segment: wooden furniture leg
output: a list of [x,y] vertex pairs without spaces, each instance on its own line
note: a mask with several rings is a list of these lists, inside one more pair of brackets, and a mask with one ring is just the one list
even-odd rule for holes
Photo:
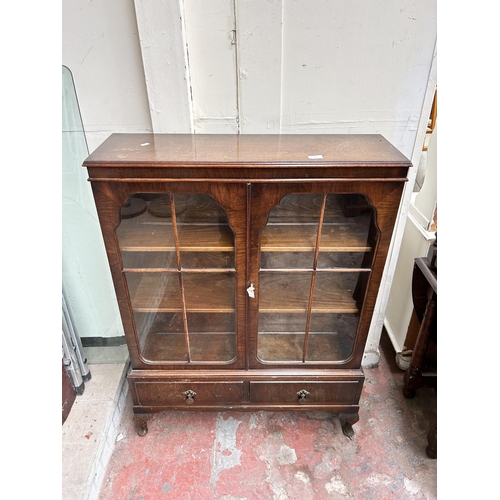
[[428,300],[423,318],[409,367],[405,372],[404,377],[404,384],[403,393],[406,398],[413,398],[417,389],[422,386],[422,367],[424,362],[430,335],[430,328],[433,320],[436,304],[435,294],[432,294],[432,297]]
[[148,430],[147,421],[152,418],[152,414],[135,414],[133,418],[134,422],[139,425],[137,427],[137,432],[139,436],[143,436],[147,434]]
[[339,417],[344,435],[351,439],[354,435],[354,430],[352,426],[359,420],[359,413],[340,413]]

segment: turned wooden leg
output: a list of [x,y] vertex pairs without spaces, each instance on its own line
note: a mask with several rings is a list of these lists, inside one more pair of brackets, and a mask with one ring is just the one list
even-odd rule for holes
[[414,397],[416,391],[422,384],[422,366],[424,362],[430,335],[430,327],[431,327],[435,311],[436,303],[433,296],[432,299],[428,300],[424,314],[415,345],[409,368],[404,372],[404,384],[403,393],[405,397],[410,398]]
[[137,432],[139,436],[143,436],[147,434],[148,430],[147,421],[152,418],[152,414],[136,414],[133,418],[135,423],[137,424]]
[[354,435],[354,430],[352,427],[359,419],[359,413],[340,413],[339,417],[344,435],[351,439]]

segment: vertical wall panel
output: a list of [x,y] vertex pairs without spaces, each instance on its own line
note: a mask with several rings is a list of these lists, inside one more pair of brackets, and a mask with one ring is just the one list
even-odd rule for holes
[[282,23],[282,0],[237,0],[238,66],[240,117],[241,133],[280,133],[281,101],[281,85]]
[[192,91],[194,131],[198,133],[237,133],[239,129],[238,124],[236,65],[235,22],[234,4],[233,0],[184,0],[186,28],[186,34]]
[[185,35],[182,0],[135,0],[135,5],[145,77],[147,88],[152,125],[154,133],[167,133],[192,132],[191,99],[189,88],[189,71]]

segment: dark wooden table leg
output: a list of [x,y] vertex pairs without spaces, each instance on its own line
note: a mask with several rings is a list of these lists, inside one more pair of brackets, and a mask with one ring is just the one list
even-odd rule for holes
[[424,362],[430,335],[430,329],[434,316],[436,304],[436,297],[434,293],[427,303],[420,329],[418,334],[409,368],[404,372],[404,384],[403,393],[406,398],[413,398],[417,389],[422,385],[422,367]]

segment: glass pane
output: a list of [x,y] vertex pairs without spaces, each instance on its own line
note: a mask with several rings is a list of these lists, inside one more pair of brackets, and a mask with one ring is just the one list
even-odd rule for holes
[[[151,204],[158,200],[158,195],[136,194],[129,198],[120,210],[121,222],[116,232],[120,248],[124,269],[164,269],[177,270],[177,260],[175,248],[175,240],[171,214],[167,217],[160,219],[150,213]],[[170,204],[170,196],[166,195],[161,198]]]
[[193,361],[223,361],[228,362],[234,359],[236,352],[236,334],[235,317],[234,313],[221,314],[188,313],[187,318],[190,331],[189,335],[191,356]]
[[306,313],[290,313],[286,312],[276,313],[260,313],[259,322],[258,358],[263,361],[271,362],[302,361],[307,315]]
[[[68,67],[62,66],[62,141],[61,182],[62,208],[61,215],[62,261],[62,285],[76,334],[89,335],[114,332],[115,340],[123,335],[123,331],[117,302],[91,187],[86,168],[82,168],[82,164],[89,154],[72,74]],[[101,347],[84,351],[90,364],[92,355],[99,359],[113,358],[116,349],[112,347]],[[120,359],[124,362],[129,354],[120,347]]]
[[291,194],[284,197],[279,204],[271,210],[268,223],[261,233],[261,269],[311,269],[314,262],[314,253],[316,245],[323,195],[297,194]]
[[357,307],[353,296],[358,280],[360,273],[356,272],[318,272],[316,275],[312,306],[312,313],[316,313],[327,312],[331,313],[346,312],[357,312]]
[[[188,361],[188,352],[184,330],[182,313],[164,313],[146,314],[134,311],[134,317],[138,333],[141,337],[141,352],[146,359],[153,361]],[[234,314],[187,313],[187,322],[191,329],[189,334],[190,350],[192,361],[231,361],[234,357],[236,352]]]
[[360,252],[328,252],[320,248],[320,251],[318,255],[317,269],[324,269],[347,268],[357,269],[363,267],[365,254]]
[[313,252],[287,252],[261,251],[261,269],[312,269],[314,256]]
[[370,267],[365,258],[367,253],[371,252],[373,243],[369,241],[370,231],[373,220],[373,209],[368,203],[365,197],[361,195],[345,195],[329,194],[326,198],[326,202],[320,241],[317,268],[322,269],[341,267],[351,268]]
[[[234,359],[236,351],[234,236],[229,226],[225,211],[209,195],[137,193],[133,195],[121,208],[121,222],[116,232],[121,251],[123,265],[130,294],[141,354],[147,359],[153,361],[194,362],[228,362]],[[174,205],[175,217],[171,216]]]
[[367,272],[318,272],[316,276],[313,298],[308,340],[306,354],[306,361],[339,361],[348,358],[352,351],[359,321],[358,306],[354,297],[358,287],[370,273]]
[[186,339],[183,328],[181,295],[177,274],[165,273],[125,273],[126,276],[141,353],[147,360],[156,361],[162,359],[170,361],[185,361],[188,355]]
[[260,360],[268,362],[332,362],[347,359],[352,353],[359,320],[359,312],[370,273],[371,262],[376,236],[373,210],[363,195],[337,194],[292,194],[286,196],[271,210],[268,223],[261,233],[258,342],[257,351]]
[[[156,269],[177,269],[174,228],[171,214],[170,195],[135,194],[121,207],[121,222],[117,230],[117,236],[122,254],[123,266],[127,269],[151,268]],[[181,264],[183,269],[234,269],[234,237],[227,220],[227,216],[209,195],[191,195],[175,194],[174,199]],[[193,208],[188,204],[193,203]]]
[[308,304],[312,272],[262,272],[260,280],[260,292],[259,313],[277,313],[295,312],[306,313]]
[[190,312],[202,312],[233,313],[235,308],[235,274],[231,272],[227,273],[183,273],[183,281],[186,305],[186,310]]
[[359,314],[313,314],[311,319],[306,358],[307,361],[340,361],[348,358],[352,351],[359,320]]

